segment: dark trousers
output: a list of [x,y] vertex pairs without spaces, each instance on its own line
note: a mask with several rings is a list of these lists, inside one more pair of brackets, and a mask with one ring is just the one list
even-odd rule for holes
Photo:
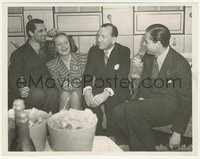
[[[58,88],[49,88],[43,87],[45,88],[35,87],[31,87],[30,90],[29,95],[27,98],[23,98],[25,102],[26,109],[30,109],[34,107],[38,109],[43,110],[47,112],[50,112],[55,113],[59,111],[59,93],[57,89]],[[20,95],[14,96],[16,95],[11,94],[12,92],[11,90],[9,94],[9,100],[8,98],[9,104],[9,108],[12,108],[13,103],[14,99],[17,99],[22,98],[18,96]]]
[[34,107],[44,111],[49,112],[55,113],[58,112],[59,108],[59,94],[57,89],[55,88],[38,88],[32,87],[31,86],[29,95],[26,99],[25,97],[25,104],[27,108],[31,108]]
[[[113,115],[113,111],[117,105],[124,103],[125,101],[120,99],[115,96],[111,97],[110,97],[106,100],[107,101],[103,103],[106,117],[107,125],[106,124],[106,135],[109,136],[114,136],[115,134],[115,127]],[[86,103],[85,102],[84,96],[82,99],[82,106],[84,106],[84,108],[88,108],[92,110],[97,116],[98,120],[96,131],[96,135],[102,135],[102,128],[103,117],[103,113],[100,106],[96,108],[88,107]],[[103,132],[104,135],[105,133],[105,132]]]
[[150,98],[148,99],[139,101],[139,100],[130,101],[127,103],[117,106],[114,111],[115,127],[115,135],[118,137],[122,136],[121,137],[125,136],[129,139],[129,143],[132,151],[155,151],[155,145],[154,134],[152,128],[152,127],[161,126],[172,124],[174,119],[176,115],[176,109],[171,106],[173,105],[168,106],[167,104],[163,103],[161,98]]

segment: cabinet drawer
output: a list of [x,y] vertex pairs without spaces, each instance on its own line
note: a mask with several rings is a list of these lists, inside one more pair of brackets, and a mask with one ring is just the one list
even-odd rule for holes
[[29,21],[28,17],[32,17],[32,19],[37,19],[35,18],[43,20],[45,25],[46,26],[48,30],[52,28],[53,28],[53,14],[52,10],[40,10],[30,11],[26,10],[25,12],[24,10],[24,17],[25,27],[28,21]]
[[21,36],[19,35],[23,36],[24,35],[23,18],[22,14],[9,14],[8,17],[8,35],[11,36]]
[[134,33],[137,34],[144,34],[147,27],[153,24],[158,23],[162,24],[166,26],[170,29],[171,33],[183,33],[183,21],[184,23],[183,11],[177,11],[175,12],[135,12],[134,19]]
[[101,13],[69,13],[64,14],[55,14],[55,27],[58,28],[63,31],[70,35],[96,35],[102,23],[102,17]]
[[11,14],[15,14],[22,13],[22,7],[8,7],[8,13]]
[[81,7],[82,6],[78,7],[70,6],[72,7],[55,7],[55,12],[60,13],[64,13],[64,12],[68,13],[73,12],[101,12],[101,7],[97,6],[93,6]]
[[118,29],[119,33],[119,35],[133,35],[133,7],[114,7],[116,8],[110,7],[103,7],[103,22],[106,23],[110,23],[110,22],[115,25]]
[[24,7],[24,11],[35,11],[39,10],[40,11],[48,10],[52,10],[52,7]]
[[96,36],[79,36],[80,48],[80,53],[88,53],[90,48],[91,48],[91,47],[96,45]]

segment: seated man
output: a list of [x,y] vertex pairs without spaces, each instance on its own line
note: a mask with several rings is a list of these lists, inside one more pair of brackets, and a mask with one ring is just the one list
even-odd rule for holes
[[154,135],[151,127],[173,124],[172,130],[173,132],[169,142],[169,147],[177,147],[181,141],[181,137],[184,133],[191,115],[192,101],[192,78],[190,65],[185,58],[169,46],[170,38],[170,31],[166,26],[159,24],[155,24],[147,27],[144,39],[144,44],[147,49],[147,53],[144,55],[143,60],[144,68],[138,92],[135,99],[116,107],[113,114],[116,122],[116,127],[120,129],[115,131],[117,132],[121,131],[121,134],[117,134],[115,135],[127,136],[130,142],[130,147],[132,151],[155,151],[155,146]]
[[117,28],[113,24],[107,23],[101,26],[98,32],[98,45],[91,48],[90,49],[88,54],[88,58],[83,78],[83,85],[84,89],[83,90],[85,105],[91,109],[97,114],[98,119],[97,130],[97,134],[101,134],[101,127],[103,115],[101,109],[104,104],[105,113],[107,120],[107,136],[113,136],[113,131],[112,127],[113,123],[113,109],[118,105],[124,102],[130,98],[129,85],[128,76],[130,68],[130,49],[116,42],[118,34]]
[[13,100],[19,98],[23,98],[25,101],[26,108],[36,107],[47,112],[51,111],[55,113],[58,109],[58,93],[56,88],[54,88],[54,84],[53,80],[49,80],[50,78],[46,67],[46,63],[53,58],[46,49],[45,45],[47,33],[46,32],[46,28],[43,20],[37,19],[32,19],[27,23],[26,28],[27,34],[29,38],[27,42],[15,51],[11,55],[9,70],[8,74],[9,100],[9,105],[10,107],[12,102],[13,104]]

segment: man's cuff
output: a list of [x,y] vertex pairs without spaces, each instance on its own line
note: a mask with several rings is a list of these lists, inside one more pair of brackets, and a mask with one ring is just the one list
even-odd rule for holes
[[92,87],[90,86],[86,86],[83,90],[83,95],[85,95],[85,91],[88,90],[92,90]]
[[114,90],[113,92],[112,88],[105,88],[104,91],[107,91],[105,90],[109,91],[111,97],[112,96],[114,95]]

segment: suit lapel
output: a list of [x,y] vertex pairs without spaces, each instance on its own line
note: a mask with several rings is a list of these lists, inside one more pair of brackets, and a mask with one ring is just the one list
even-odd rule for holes
[[118,51],[118,46],[116,43],[108,59],[107,66],[106,64],[106,69],[111,67],[115,65],[117,60],[118,55],[117,57]]
[[173,53],[171,49],[172,48],[170,48],[168,53],[164,61],[160,71],[158,77],[161,77],[165,75],[168,69],[169,70],[172,66],[173,68],[172,63],[173,57]]

